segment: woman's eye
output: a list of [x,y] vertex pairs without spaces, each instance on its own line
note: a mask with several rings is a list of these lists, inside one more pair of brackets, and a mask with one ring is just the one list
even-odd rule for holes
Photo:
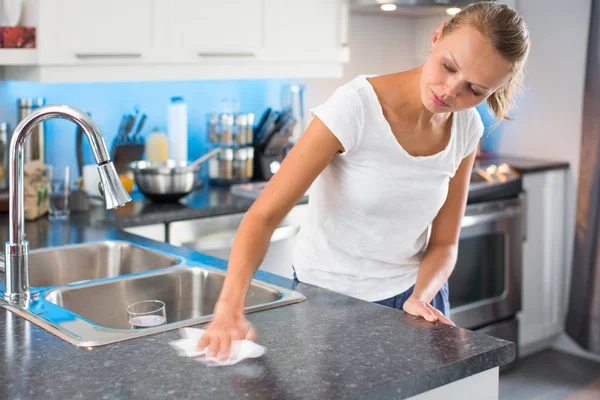
[[456,71],[445,63],[443,63],[443,66],[448,72],[453,73]]
[[472,85],[469,85],[470,89],[473,94],[473,95],[477,96],[481,96],[481,93],[477,92],[473,87]]

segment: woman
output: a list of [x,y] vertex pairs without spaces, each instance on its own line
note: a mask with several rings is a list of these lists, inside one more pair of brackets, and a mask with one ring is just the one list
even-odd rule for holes
[[264,191],[247,213],[238,231],[229,261],[226,279],[214,312],[214,319],[197,345],[200,350],[208,347],[208,356],[227,359],[232,339],[256,339],[255,331],[244,315],[244,302],[252,278],[267,251],[272,231],[311,186],[308,215],[300,230],[294,255],[294,271],[299,281],[402,310],[430,321],[450,324],[447,282],[456,261],[461,219],[465,210],[470,176],[478,142],[483,133],[483,125],[474,107],[486,100],[498,119],[507,119],[514,94],[519,87],[530,44],[527,28],[521,17],[511,8],[494,1],[469,5],[448,23],[442,22],[432,37],[430,58],[423,65],[408,71],[377,77],[360,76],[337,89],[327,102],[313,110],[313,120]]

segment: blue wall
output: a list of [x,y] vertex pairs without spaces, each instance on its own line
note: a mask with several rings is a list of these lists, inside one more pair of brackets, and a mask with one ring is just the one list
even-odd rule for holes
[[486,101],[476,107],[476,108],[480,115],[484,126],[484,134],[481,140],[481,148],[483,152],[489,152],[496,153],[499,147],[503,129],[504,121],[499,123],[497,126],[493,127],[496,121],[492,112],[488,109]]
[[[279,96],[281,86],[290,83],[290,80],[232,80],[177,82],[76,83],[70,84],[47,84],[13,81],[0,82],[0,121],[8,121],[12,130],[15,126],[17,113],[16,102],[19,97],[44,97],[47,104],[67,104],[91,113],[93,118],[102,130],[109,150],[117,131],[123,113],[130,113],[137,107],[149,116],[141,135],[146,135],[156,126],[166,133],[167,107],[171,96],[183,96],[188,106],[188,146],[190,159],[198,158],[205,150],[206,122],[206,113],[221,111],[224,98],[237,101],[240,111],[254,113],[259,117],[266,107],[280,107]],[[46,122],[46,162],[51,165],[69,165],[73,170],[73,179],[76,180],[75,131],[75,124],[64,120],[51,120]],[[497,151],[502,131],[503,123],[491,130],[495,121],[489,113],[485,102],[477,107],[486,128],[482,142],[482,150],[487,151]],[[86,163],[92,163],[93,159],[86,140],[84,140],[84,154]]]
[[[224,98],[237,100],[240,112],[252,112],[259,116],[268,106],[279,107],[279,92],[282,85],[291,82],[287,80],[223,80],[217,81],[168,82],[85,83],[61,84],[48,84],[14,81],[0,82],[0,121],[7,120],[10,124],[10,130],[14,129],[17,117],[16,100],[22,97],[44,97],[47,104],[68,104],[90,113],[102,131],[109,149],[116,135],[122,115],[126,113],[132,113],[136,106],[148,116],[141,136],[147,135],[155,126],[166,132],[167,108],[171,96],[183,96],[188,106],[188,146],[190,160],[199,157],[205,149],[206,121],[206,113],[221,111]],[[51,120],[46,122],[46,162],[51,165],[69,165],[76,172],[75,139],[76,125],[66,120]],[[93,157],[84,139],[85,158],[87,163],[93,162]]]

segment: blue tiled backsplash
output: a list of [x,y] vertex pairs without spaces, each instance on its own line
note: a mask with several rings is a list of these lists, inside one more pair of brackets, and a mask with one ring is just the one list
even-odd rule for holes
[[[290,83],[290,80],[233,80],[178,82],[77,83],[69,84],[47,84],[11,81],[0,82],[0,121],[9,121],[11,131],[15,126],[17,115],[16,101],[20,97],[44,97],[47,104],[68,104],[90,113],[102,131],[109,150],[117,131],[122,115],[133,111],[136,106],[148,116],[142,135],[146,135],[156,127],[166,133],[167,115],[167,107],[172,96],[183,96],[188,106],[188,154],[190,159],[195,159],[205,152],[206,113],[221,111],[224,99],[235,100],[241,112],[253,112],[259,117],[266,107],[279,107],[281,86]],[[71,121],[53,119],[46,122],[46,162],[51,165],[70,165],[74,172],[76,167],[75,144],[75,126]],[[484,151],[496,151],[502,128],[502,124],[490,132],[489,128],[494,122],[484,103],[477,108],[487,128],[482,143]],[[84,140],[84,155],[86,163],[92,163],[93,159],[86,140]]]
[[[190,160],[199,157],[205,150],[206,124],[206,113],[221,111],[225,99],[236,101],[240,112],[253,112],[259,117],[266,107],[279,107],[281,86],[291,82],[288,80],[233,80],[178,82],[79,83],[67,84],[47,84],[11,81],[0,82],[0,121],[9,121],[11,131],[17,121],[17,99],[23,97],[44,97],[47,104],[67,104],[90,113],[102,131],[109,151],[117,132],[122,115],[133,112],[136,106],[148,116],[142,132],[143,137],[157,127],[166,133],[167,119],[167,107],[172,96],[182,96],[188,106],[188,151]],[[68,165],[76,171],[75,135],[76,127],[71,121],[53,119],[46,122],[46,162],[51,165]],[[93,159],[86,140],[84,138],[84,155],[86,163],[92,163]]]

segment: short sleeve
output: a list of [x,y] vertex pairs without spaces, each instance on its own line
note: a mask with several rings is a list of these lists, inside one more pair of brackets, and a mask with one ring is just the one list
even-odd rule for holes
[[347,86],[341,86],[332,94],[326,102],[312,109],[311,113],[323,122],[340,142],[345,150],[341,155],[346,155],[354,150],[359,140],[362,130],[363,111],[359,96],[353,89]]
[[471,120],[469,126],[469,132],[468,139],[466,143],[465,150],[463,153],[463,159],[469,155],[476,149],[479,142],[483,135],[484,131],[484,125],[479,114],[476,110],[473,110]]

